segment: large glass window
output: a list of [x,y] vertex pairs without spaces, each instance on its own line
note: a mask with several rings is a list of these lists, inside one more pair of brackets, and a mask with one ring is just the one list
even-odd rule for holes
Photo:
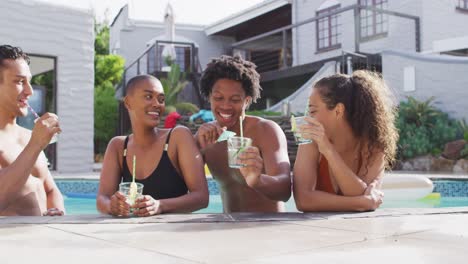
[[[49,56],[29,54],[31,62],[30,65],[30,69],[33,76],[31,83],[33,87],[33,94],[28,101],[30,105],[38,115],[42,115],[47,112],[51,112],[60,115],[56,110],[56,58]],[[44,151],[49,163],[49,169],[54,170],[56,169],[56,144],[50,144]],[[34,121],[36,117],[29,111],[27,117],[18,117],[16,122],[20,125],[31,130],[34,126]]]
[[[383,34],[387,32],[388,24],[388,15],[370,10],[361,9],[360,14],[360,22],[361,38],[367,38]],[[366,6],[371,7],[378,9],[388,9],[388,0],[359,0],[359,4],[362,6]]]
[[[191,70],[192,52],[193,52],[191,47],[186,45],[177,45],[173,44],[173,46],[176,58],[175,59],[175,63],[176,63],[180,66],[180,70],[183,72],[189,71]],[[166,59],[162,54],[163,52],[164,46],[165,45],[161,44],[159,50],[160,54],[159,54],[161,69],[164,69],[168,67]]]
[[468,10],[468,0],[458,0],[458,5],[456,6],[460,9]]
[[[333,49],[342,47],[339,41],[339,35],[340,35],[338,30],[339,26],[338,20],[340,15],[336,14],[334,15],[330,15],[318,20],[317,19],[316,28],[317,50],[320,51]],[[337,10],[340,6],[339,4],[333,6],[318,10],[316,11],[317,16],[327,15],[333,11]]]

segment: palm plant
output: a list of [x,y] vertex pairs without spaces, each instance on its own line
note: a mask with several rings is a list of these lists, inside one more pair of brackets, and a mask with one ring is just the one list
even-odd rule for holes
[[433,104],[435,97],[431,97],[424,101],[419,101],[412,97],[408,95],[408,101],[400,104],[400,112],[403,112],[406,120],[406,122],[416,124],[417,128],[424,125],[431,125],[433,120],[437,118],[440,114],[440,111],[433,106]]
[[171,68],[167,75],[167,78],[161,78],[161,82],[163,86],[165,96],[166,110],[174,110],[174,108],[180,111],[193,112],[197,112],[199,111],[197,106],[191,103],[185,102],[177,102],[177,98],[179,93],[183,91],[189,82],[185,80],[185,74],[181,72],[180,67],[177,63],[172,62],[167,64],[169,64]]

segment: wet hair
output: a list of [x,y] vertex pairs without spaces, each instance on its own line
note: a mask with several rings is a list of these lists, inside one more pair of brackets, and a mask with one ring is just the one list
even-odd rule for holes
[[[4,66],[4,61],[10,59],[12,60],[23,59],[27,62],[28,66],[30,63],[30,59],[28,55],[22,51],[22,49],[18,47],[14,47],[10,45],[0,45],[0,71]],[[0,75],[0,82],[2,79],[2,75]]]
[[[329,110],[334,109],[338,103],[342,103],[345,108],[345,117],[351,128],[354,134],[361,142],[367,144],[367,164],[366,168],[372,164],[373,160],[372,158],[377,151],[384,153],[386,168],[390,168],[395,159],[396,149],[398,134],[395,124],[396,112],[396,102],[393,94],[379,74],[374,72],[359,70],[350,75],[338,74],[322,78],[314,84],[314,89],[317,89],[322,99]],[[362,151],[360,151],[361,155],[359,164],[362,164],[363,157]]]
[[213,86],[219,79],[228,79],[241,82],[243,88],[247,96],[251,96],[254,103],[260,96],[260,92],[262,89],[260,86],[260,75],[257,73],[255,64],[249,61],[243,59],[239,56],[230,57],[232,56],[221,55],[221,57],[213,59],[209,62],[201,77],[200,84],[200,91],[201,95],[208,99],[211,94]]
[[125,91],[126,95],[132,95],[136,85],[142,81],[147,80],[152,81],[158,83],[162,86],[159,79],[151,75],[146,75],[138,75],[134,77],[133,77],[127,82],[126,89]]

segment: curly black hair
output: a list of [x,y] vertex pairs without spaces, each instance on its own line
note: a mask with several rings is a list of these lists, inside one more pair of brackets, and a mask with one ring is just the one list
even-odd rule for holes
[[213,85],[220,79],[228,79],[241,82],[243,88],[247,96],[251,96],[254,103],[260,96],[260,92],[262,89],[260,86],[260,76],[256,70],[256,65],[249,61],[243,59],[239,56],[232,56],[222,55],[221,57],[213,59],[209,62],[201,77],[200,84],[200,91],[201,95],[208,99],[212,91]]
[[[30,59],[28,55],[22,51],[22,49],[18,47],[14,47],[10,45],[0,45],[0,71],[4,66],[4,61],[10,59],[15,60],[19,59],[23,59],[27,62],[28,66],[30,63]],[[2,83],[3,76],[4,75],[0,74],[0,80]]]
[[14,47],[9,45],[0,45],[0,67],[4,66],[3,65],[4,60],[10,59],[14,60],[22,58],[23,59],[29,64],[30,63],[30,59],[28,55],[22,51],[22,49],[18,47]]
[[314,88],[317,89],[322,99],[330,110],[334,108],[338,103],[342,103],[345,107],[345,116],[352,129],[354,135],[360,139],[367,141],[367,168],[372,162],[372,154],[376,151],[382,151],[384,154],[387,168],[390,168],[394,160],[396,152],[396,146],[398,139],[398,132],[395,126],[396,110],[396,105],[395,98],[392,92],[378,73],[360,70],[355,72],[351,75],[337,74],[322,78],[314,84]]

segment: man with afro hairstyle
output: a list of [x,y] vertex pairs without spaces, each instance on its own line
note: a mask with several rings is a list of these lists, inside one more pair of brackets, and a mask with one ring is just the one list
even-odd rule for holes
[[[258,117],[246,115],[245,112],[249,105],[260,97],[260,77],[254,64],[239,57],[223,56],[212,60],[204,71],[200,81],[201,94],[209,100],[215,121],[203,124],[196,133],[195,138],[214,179],[218,181],[223,202],[224,212],[279,212],[284,211],[284,201],[288,200],[291,194],[290,165],[287,150],[287,143],[286,138],[282,130],[275,122]],[[226,130],[234,132],[240,137],[241,123],[243,127],[243,136],[252,139],[252,146],[247,148],[239,156],[239,161],[244,165],[239,170],[228,167],[227,141],[218,142],[218,138]],[[242,117],[243,123],[239,122]]]

